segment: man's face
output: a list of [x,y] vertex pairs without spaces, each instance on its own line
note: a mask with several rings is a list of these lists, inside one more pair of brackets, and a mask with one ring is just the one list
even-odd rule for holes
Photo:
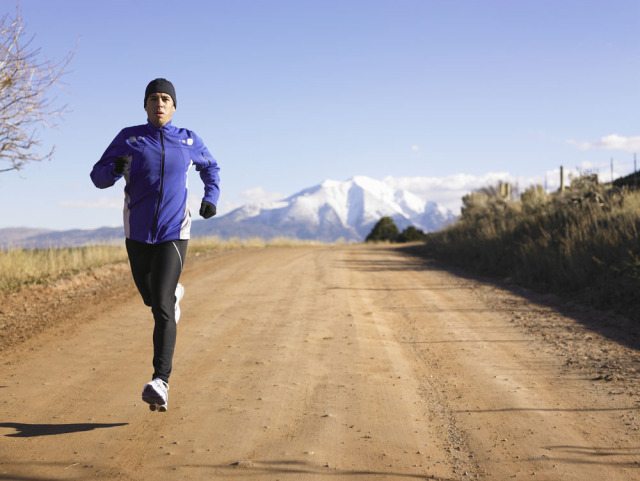
[[158,127],[162,127],[170,121],[175,110],[173,99],[169,94],[163,93],[151,93],[146,100],[145,110],[147,113],[149,121],[154,125]]

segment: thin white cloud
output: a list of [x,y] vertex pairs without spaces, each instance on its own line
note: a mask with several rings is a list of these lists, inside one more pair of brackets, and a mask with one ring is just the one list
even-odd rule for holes
[[202,198],[198,195],[189,193],[187,199],[187,204],[188,208],[191,212],[192,218],[197,218],[200,209]]
[[621,136],[617,134],[612,134],[603,137],[597,141],[587,142],[583,142],[581,143],[574,140],[568,140],[569,144],[577,147],[582,150],[592,150],[596,149],[613,150],[620,150],[628,152],[635,152],[640,150],[640,136],[628,137]]
[[257,188],[248,189],[240,192],[239,194],[242,199],[244,199],[245,203],[255,203],[270,202],[277,201],[282,199],[282,194],[278,192],[269,192],[262,187],[255,187]]
[[[266,204],[281,200],[284,196],[279,192],[270,192],[262,187],[257,187],[239,192],[235,197],[221,196],[219,205],[217,206],[219,215],[224,215],[247,204]],[[197,213],[200,205],[200,199],[195,197],[190,200],[190,206],[192,213]],[[193,208],[197,203],[198,209]]]
[[520,192],[533,185],[541,185],[550,191],[558,188],[560,183],[559,174],[559,168],[538,176],[527,178],[513,176],[505,172],[487,173],[480,176],[465,174],[457,174],[444,177],[405,177],[397,178],[389,176],[382,180],[392,188],[406,190],[416,195],[426,202],[435,202],[451,210],[455,215],[459,214],[462,203],[462,198],[469,193],[488,186],[494,186],[501,182],[507,182],[519,188]]
[[122,210],[124,201],[122,195],[115,197],[102,197],[94,199],[74,200],[75,201],[63,200],[57,204],[64,207],[97,208],[118,209]]

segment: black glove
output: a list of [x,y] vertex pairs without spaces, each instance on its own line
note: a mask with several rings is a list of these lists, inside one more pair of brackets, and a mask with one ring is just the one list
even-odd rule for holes
[[211,217],[216,215],[216,206],[209,202],[203,200],[201,204],[200,210],[199,213],[203,218],[208,219]]
[[130,165],[132,160],[132,156],[117,156],[114,166],[114,173],[121,175],[128,171],[130,169]]

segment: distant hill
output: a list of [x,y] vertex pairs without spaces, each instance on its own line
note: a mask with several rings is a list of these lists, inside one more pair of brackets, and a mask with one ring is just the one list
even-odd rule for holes
[[[457,219],[454,214],[436,203],[420,197],[406,190],[394,189],[385,182],[362,176],[358,176],[346,181],[327,180],[318,185],[308,188],[277,202],[247,204],[225,215],[208,220],[193,220],[191,237],[217,236],[221,238],[244,238],[257,237],[265,239],[284,237],[309,240],[358,242],[363,241],[377,221],[384,216],[393,218],[400,231],[411,225],[425,232],[436,232]],[[105,227],[100,229],[58,231],[14,228],[0,229],[0,247],[28,247],[32,248],[63,247],[123,242],[123,227]]]
[[26,228],[16,227],[18,228],[8,228],[0,229],[0,246],[20,245],[27,239],[34,236],[55,232],[53,230]]
[[[10,228],[0,229],[0,248],[14,247],[33,248],[66,247],[76,247],[94,244],[115,244],[123,242],[124,232],[123,227],[104,227],[99,229],[85,230],[78,229],[62,231],[58,231],[39,229],[15,228]],[[22,231],[21,235],[17,235],[14,231]]]

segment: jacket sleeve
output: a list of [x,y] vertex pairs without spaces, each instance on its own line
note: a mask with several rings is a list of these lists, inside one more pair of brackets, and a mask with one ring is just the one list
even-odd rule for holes
[[124,175],[113,172],[115,161],[118,156],[127,154],[127,145],[124,139],[124,134],[122,130],[107,148],[98,162],[93,167],[90,176],[95,186],[101,189],[110,187]]
[[210,153],[200,138],[196,137],[194,156],[196,157],[194,160],[196,171],[198,171],[204,184],[204,195],[203,200],[210,202],[217,206],[220,194],[219,183],[220,182],[219,173],[220,169],[216,161]]

